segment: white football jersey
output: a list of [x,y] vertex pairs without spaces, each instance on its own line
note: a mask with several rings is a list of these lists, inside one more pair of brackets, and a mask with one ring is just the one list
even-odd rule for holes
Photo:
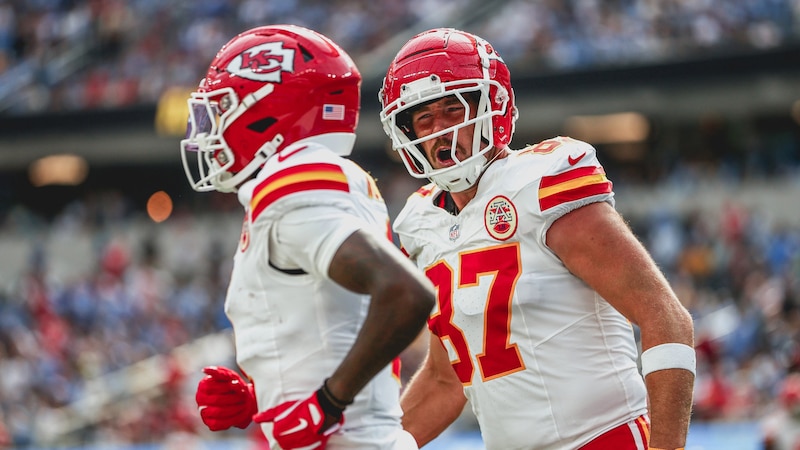
[[437,304],[429,320],[430,330],[440,338],[477,417],[487,449],[576,449],[604,432],[646,413],[646,390],[637,366],[637,349],[631,324],[599,295],[570,273],[546,245],[546,231],[556,219],[577,208],[596,201],[614,204],[612,187],[591,145],[561,136],[516,152],[490,165],[480,181],[476,196],[456,216],[446,211],[443,192],[431,184],[412,195],[394,223],[404,249],[437,287]]
[[[313,144],[291,146],[269,159],[256,178],[244,184],[238,192],[246,213],[225,304],[225,311],[233,326],[238,366],[253,380],[259,409],[263,411],[286,401],[304,399],[320,387],[325,377],[331,375],[350,349],[367,314],[370,298],[344,289],[329,278],[328,269],[332,258],[343,241],[358,229],[367,229],[387,240],[389,231],[389,220],[384,202],[372,177],[352,161],[339,157],[324,146]],[[370,448],[389,449],[400,430],[399,379],[389,365],[361,391],[345,412],[345,425],[330,439],[328,449]],[[262,426],[269,437],[272,425],[265,422]]]

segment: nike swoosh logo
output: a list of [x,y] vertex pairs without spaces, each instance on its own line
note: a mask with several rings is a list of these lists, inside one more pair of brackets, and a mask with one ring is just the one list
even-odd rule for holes
[[296,426],[283,432],[279,435],[283,436],[298,432],[305,429],[308,425],[308,421],[305,419],[299,419],[299,424]]
[[316,405],[309,403],[308,406],[309,413],[313,424],[320,424],[323,418],[323,414],[322,413]]
[[568,155],[568,162],[570,165],[574,165],[578,163],[586,154],[586,152],[585,152],[580,155],[574,158],[570,155],[569,157]]
[[278,153],[277,158],[278,162],[282,162],[293,155],[307,148],[307,146],[303,146],[301,147],[296,149],[290,152],[285,154],[283,153]]

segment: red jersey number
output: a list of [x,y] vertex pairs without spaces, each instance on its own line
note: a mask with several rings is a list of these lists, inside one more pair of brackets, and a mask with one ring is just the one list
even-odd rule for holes
[[475,356],[483,381],[489,380],[522,370],[525,367],[516,343],[510,343],[512,303],[516,283],[521,273],[521,261],[518,242],[463,253],[459,255],[458,285],[454,285],[454,269],[444,261],[439,261],[426,269],[426,274],[437,289],[438,312],[430,317],[431,329],[444,342],[448,340],[458,357],[450,362],[463,385],[470,385],[475,371],[472,354],[463,331],[453,321],[453,300],[454,290],[471,288],[478,285],[480,276],[491,275],[492,280],[485,306],[484,315],[483,345],[481,351]]

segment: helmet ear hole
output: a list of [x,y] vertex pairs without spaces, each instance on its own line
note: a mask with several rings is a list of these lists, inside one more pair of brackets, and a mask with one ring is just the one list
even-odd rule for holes
[[302,45],[298,44],[298,48],[299,48],[304,61],[306,63],[310,61],[314,58],[311,52]]
[[251,123],[245,127],[250,130],[254,131],[258,133],[262,133],[268,129],[271,126],[277,122],[277,119],[273,117],[267,117]]

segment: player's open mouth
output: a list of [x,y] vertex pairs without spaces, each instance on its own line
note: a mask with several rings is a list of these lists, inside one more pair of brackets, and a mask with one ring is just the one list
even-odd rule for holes
[[446,167],[456,164],[452,157],[452,149],[449,147],[442,147],[435,152],[436,158],[440,166]]

